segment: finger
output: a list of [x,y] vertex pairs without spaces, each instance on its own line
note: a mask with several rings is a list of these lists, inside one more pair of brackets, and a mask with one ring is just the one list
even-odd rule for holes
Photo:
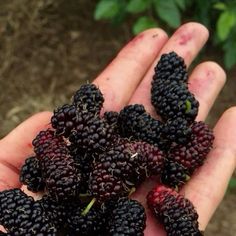
[[219,93],[223,87],[225,83],[226,79],[226,75],[224,71],[217,63],[213,62],[204,62],[197,66],[192,73],[189,80],[189,89],[194,95],[199,102],[200,105],[197,120],[205,120],[206,116],[207,116]]
[[105,99],[105,103],[104,104],[105,110],[114,110],[119,111],[129,100],[132,94],[140,82],[146,72],[167,40],[167,35],[163,30],[159,29],[151,29],[145,31],[137,36],[124,47],[116,57],[99,76],[95,79],[94,83],[99,86],[104,95]]
[[25,121],[16,128],[4,138],[0,142],[0,189],[3,189],[15,187],[20,187],[19,178],[19,170],[23,163],[26,158],[33,153],[32,146],[32,141],[36,135],[40,130],[48,128],[50,122],[51,112],[42,112],[31,117]]
[[208,30],[202,25],[198,23],[188,23],[181,26],[173,35],[167,42],[158,55],[156,59],[145,75],[144,78],[131,98],[130,103],[140,103],[144,105],[149,112],[154,113],[150,101],[150,94],[151,82],[154,72],[154,68],[159,60],[163,53],[167,53],[171,51],[175,51],[179,56],[183,57],[187,66],[189,66],[192,61],[198,53],[205,43],[208,38]]
[[218,122],[214,130],[215,136],[214,148],[210,153],[206,162],[199,170],[191,179],[185,187],[183,188],[182,193],[184,193],[186,197],[192,201],[196,209],[199,214],[199,220],[201,229],[205,229],[205,228],[213,214],[215,210],[221,201],[223,197],[227,187],[230,178],[236,166],[236,150],[235,146],[236,134],[236,107],[231,108],[225,112]]

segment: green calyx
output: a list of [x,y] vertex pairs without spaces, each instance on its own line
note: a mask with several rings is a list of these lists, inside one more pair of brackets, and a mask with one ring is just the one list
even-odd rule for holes
[[187,99],[185,103],[186,105],[186,111],[184,112],[189,113],[191,110],[192,106],[190,101],[188,100]]

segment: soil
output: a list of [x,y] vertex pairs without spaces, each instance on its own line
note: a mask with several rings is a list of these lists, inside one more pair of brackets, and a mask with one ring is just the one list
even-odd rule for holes
[[[118,28],[102,22],[94,22],[93,17],[94,5],[93,1],[82,0],[78,1],[74,0],[6,0],[0,2],[0,86],[1,90],[0,97],[0,137],[4,136],[18,124],[31,115],[39,111],[50,110],[69,101],[71,96],[81,83],[92,80],[116,54],[119,50],[132,36],[128,23]],[[234,236],[236,232],[236,192],[232,190],[226,194],[224,200],[209,225],[205,235],[213,236]],[[216,102],[208,118],[208,123],[213,126],[225,109],[235,104],[236,76],[236,68],[228,73],[228,81]]]

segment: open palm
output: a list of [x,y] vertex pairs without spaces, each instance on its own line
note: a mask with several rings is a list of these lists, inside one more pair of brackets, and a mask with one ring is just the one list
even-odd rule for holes
[[[155,115],[152,107],[150,103],[150,86],[153,74],[154,67],[159,59],[161,54],[174,51],[180,56],[184,58],[186,64],[188,67],[205,43],[208,37],[208,32],[205,27],[197,23],[189,23],[182,26],[169,38],[163,30],[159,29],[151,29],[144,32],[137,36],[124,47],[117,56],[95,80],[94,83],[99,86],[105,97],[104,110],[113,110],[118,111],[124,106],[128,104],[140,103],[145,105],[147,111]],[[214,129],[215,136],[216,136],[213,149],[208,156],[206,163],[198,170],[185,187],[181,191],[186,197],[192,201],[199,214],[199,221],[201,230],[204,230],[217,206],[223,197],[228,181],[234,170],[236,165],[236,151],[235,147],[236,135],[236,108],[229,108],[222,116]],[[0,190],[16,187],[21,187],[19,180],[19,170],[26,158],[33,153],[31,141],[39,131],[46,128],[50,122],[51,112],[44,112],[33,116],[24,122],[16,128],[8,135],[0,141]],[[196,97],[200,104],[199,114],[196,120],[204,120],[206,117],[219,92],[224,85],[226,77],[224,72],[220,66],[213,62],[204,62],[197,66],[193,71],[189,79],[189,88]],[[160,227],[148,212],[147,227],[145,231],[145,235],[152,236],[157,235],[161,236],[165,234],[161,226]],[[144,183],[133,196],[144,204],[146,194],[154,184],[154,180]]]

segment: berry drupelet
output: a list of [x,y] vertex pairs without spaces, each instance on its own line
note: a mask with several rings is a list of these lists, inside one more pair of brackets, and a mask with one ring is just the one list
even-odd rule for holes
[[144,234],[144,230],[146,226],[146,216],[144,208],[140,203],[135,200],[132,200],[128,198],[120,198],[113,208],[110,215],[109,220],[108,227],[108,231],[107,235],[110,236],[143,236]]
[[163,224],[168,236],[203,236],[202,232],[199,230],[198,219],[198,215],[192,203],[187,199],[173,190],[169,188],[162,186],[158,186],[149,193],[147,197],[147,203],[150,209],[153,213]]
[[33,156],[26,159],[24,164],[21,168],[20,175],[20,182],[26,185],[29,191],[36,192],[44,190],[45,184],[42,177],[42,172],[40,164],[40,161],[36,158],[38,157]]

